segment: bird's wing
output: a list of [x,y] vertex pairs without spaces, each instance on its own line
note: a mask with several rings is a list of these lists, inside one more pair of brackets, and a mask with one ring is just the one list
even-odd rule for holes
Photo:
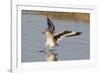
[[57,34],[56,33],[54,37],[55,41],[57,41],[58,42],[65,37],[67,37],[76,36],[81,34],[81,32],[68,31],[65,31],[61,32]]
[[49,18],[47,18],[48,29],[52,32],[55,32],[55,27],[52,22],[51,22]]

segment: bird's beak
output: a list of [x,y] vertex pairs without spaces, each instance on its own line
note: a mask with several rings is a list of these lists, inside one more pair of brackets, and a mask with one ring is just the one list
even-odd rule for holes
[[44,32],[41,33],[44,34],[45,34],[45,30]]

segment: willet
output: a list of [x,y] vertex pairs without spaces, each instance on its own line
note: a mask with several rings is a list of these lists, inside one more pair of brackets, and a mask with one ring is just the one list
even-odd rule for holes
[[57,33],[55,33],[55,27],[52,22],[51,22],[49,18],[47,18],[48,29],[47,27],[46,31],[43,32],[43,35],[45,32],[46,36],[46,42],[45,46],[50,49],[51,49],[58,45],[58,42],[65,37],[67,37],[76,36],[81,34],[81,32],[68,31],[64,31]]

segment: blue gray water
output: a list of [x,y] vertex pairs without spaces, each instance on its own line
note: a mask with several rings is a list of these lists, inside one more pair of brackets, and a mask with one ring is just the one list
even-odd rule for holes
[[[58,54],[58,56],[59,60],[63,61],[72,60],[80,60],[89,59],[90,57],[90,27],[89,23],[84,22],[80,21],[76,21],[54,20],[51,17],[51,20],[54,24],[56,28],[56,32],[62,31],[65,30],[77,31],[82,32],[82,34],[78,36],[71,37],[65,38],[61,41],[60,42],[58,47],[54,48]],[[40,53],[39,51],[45,48],[45,37],[46,36],[42,35],[42,33],[45,29],[47,26],[46,22],[47,24],[46,18],[48,17],[41,15],[27,14],[23,14],[22,17],[22,62],[35,62],[46,61],[45,56],[45,54],[44,53]]]

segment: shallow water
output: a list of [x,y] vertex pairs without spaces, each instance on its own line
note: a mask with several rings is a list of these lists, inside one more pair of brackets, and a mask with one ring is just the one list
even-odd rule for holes
[[[79,21],[72,21],[58,20],[54,20],[50,18],[53,23],[54,23],[56,30],[56,32],[59,32],[65,30],[82,32],[82,34],[78,36],[71,37],[65,38],[61,41],[59,42],[59,46],[58,46],[54,48],[58,54],[58,59],[62,61],[69,60],[74,60],[89,59],[90,57],[90,33],[89,35],[90,31],[90,25],[88,23]],[[22,62],[35,62],[46,61],[45,56],[45,54],[44,53],[40,53],[39,51],[45,48],[45,37],[42,33],[46,28],[47,27],[47,23],[46,18],[48,17],[41,15],[27,14],[23,14],[22,17]]]

